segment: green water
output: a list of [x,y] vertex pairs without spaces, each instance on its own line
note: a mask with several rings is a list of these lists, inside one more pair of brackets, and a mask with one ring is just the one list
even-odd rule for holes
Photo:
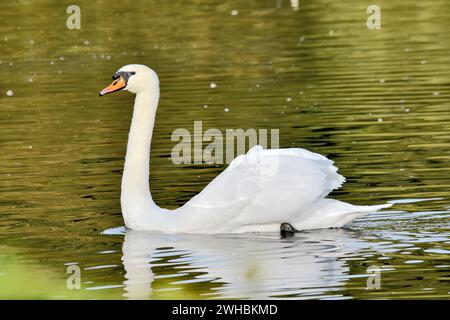
[[[0,298],[8,298],[200,298],[332,298],[337,299],[450,298],[449,166],[450,154],[450,37],[449,3],[445,0],[429,1],[380,1],[382,30],[366,29],[368,1],[300,1],[299,7],[288,1],[135,1],[131,2],[77,1],[81,9],[81,30],[66,29],[68,1],[3,1],[0,5],[0,224]],[[161,207],[174,208],[186,202],[224,169],[223,165],[175,165],[169,160],[172,148],[171,133],[177,128],[193,129],[194,121],[203,121],[203,128],[280,129],[280,147],[302,147],[332,157],[347,181],[343,188],[334,192],[332,197],[357,204],[395,203],[392,209],[370,215],[349,224],[347,229],[310,231],[283,240],[278,234],[256,234],[211,236],[121,232],[101,234],[105,230],[123,226],[119,202],[120,184],[133,97],[130,93],[118,93],[98,99],[98,91],[108,84],[111,76],[122,64],[143,63],[157,70],[161,83],[161,98],[153,140],[150,177],[154,199]],[[67,267],[73,263],[81,269],[81,290],[66,289]],[[379,287],[368,289],[369,266],[379,270]]]

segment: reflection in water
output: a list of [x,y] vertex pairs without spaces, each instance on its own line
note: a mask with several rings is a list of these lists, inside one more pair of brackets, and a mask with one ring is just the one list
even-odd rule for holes
[[294,10],[298,10],[299,8],[299,2],[301,1],[297,0],[290,0],[291,6]]
[[[162,263],[170,270],[171,286],[184,283],[176,280],[177,276],[194,271],[202,273],[188,281],[210,281],[223,283],[210,294],[212,298],[219,296],[223,298],[246,298],[261,299],[279,296],[338,297],[334,292],[344,286],[349,274],[347,263],[337,258],[349,251],[353,251],[369,245],[355,238],[352,232],[341,230],[323,230],[302,233],[297,236],[280,239],[277,235],[170,235],[126,230],[122,260],[126,271],[125,278],[125,297],[134,299],[151,298],[153,294],[152,284],[159,275],[153,270]],[[179,263],[183,263],[183,267],[179,268]]]
[[[122,261],[125,271],[123,284],[125,288],[124,297],[129,299],[194,298],[244,298],[259,299],[274,298],[319,299],[381,298],[387,295],[398,298],[413,297],[423,298],[428,297],[443,298],[448,297],[448,289],[441,283],[450,270],[448,261],[450,233],[426,231],[432,228],[425,220],[420,223],[425,227],[420,231],[403,230],[400,222],[397,231],[385,230],[385,223],[398,213],[383,213],[378,219],[368,217],[353,225],[354,229],[337,229],[315,230],[299,233],[292,237],[282,238],[277,234],[174,235],[133,231],[120,228],[108,230],[107,234],[124,234]],[[379,270],[381,278],[381,288],[367,289],[368,268]],[[436,213],[406,214],[405,221],[426,219]],[[426,270],[426,284],[421,281],[425,278],[422,270]],[[441,218],[445,226],[446,213]]]

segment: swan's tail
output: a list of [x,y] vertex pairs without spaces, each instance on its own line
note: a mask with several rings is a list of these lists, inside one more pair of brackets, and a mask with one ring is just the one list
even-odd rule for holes
[[322,199],[316,203],[314,207],[312,207],[307,216],[300,216],[298,222],[294,224],[295,228],[299,230],[326,228],[332,228],[341,227],[355,219],[366,215],[372,212],[374,212],[391,207],[393,204],[388,203],[379,205],[358,206],[332,199]]
[[378,211],[384,209],[389,208],[394,204],[390,203],[386,203],[386,204],[377,205],[359,206],[353,206],[355,209],[362,213],[368,213]]

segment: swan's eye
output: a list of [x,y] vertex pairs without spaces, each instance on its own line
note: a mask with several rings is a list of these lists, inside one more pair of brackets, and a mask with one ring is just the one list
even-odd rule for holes
[[127,80],[133,75],[137,73],[133,71],[128,72],[124,71],[120,71],[116,73],[112,76],[113,81],[114,80],[116,80],[122,77],[125,81],[125,82],[129,81]]

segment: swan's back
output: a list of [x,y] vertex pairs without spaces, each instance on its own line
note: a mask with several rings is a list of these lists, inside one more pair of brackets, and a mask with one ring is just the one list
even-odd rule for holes
[[184,228],[197,228],[207,231],[209,226],[215,229],[210,232],[218,232],[217,228],[224,232],[236,232],[249,230],[253,231],[278,230],[280,223],[285,222],[295,223],[302,215],[309,216],[308,209],[328,195],[332,190],[340,187],[345,180],[338,172],[332,161],[321,155],[299,148],[265,150],[260,146],[255,146],[245,155],[240,155],[200,193],[194,197],[179,210],[180,214],[186,216],[182,223]]

